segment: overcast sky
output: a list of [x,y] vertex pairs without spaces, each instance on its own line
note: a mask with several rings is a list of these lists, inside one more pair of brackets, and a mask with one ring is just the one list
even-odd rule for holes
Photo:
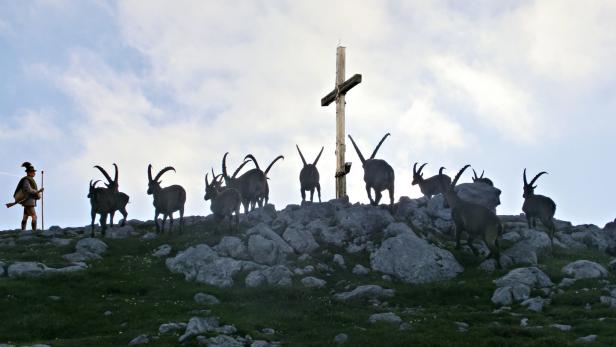
[[[212,166],[219,173],[222,154],[229,151],[229,166],[233,171],[247,152],[255,155],[263,168],[280,153],[286,157],[270,170],[270,201],[280,208],[301,201],[298,178],[302,163],[294,147],[298,143],[309,161],[325,146],[319,166],[324,201],[334,197],[335,143],[335,106],[320,107],[320,98],[334,88],[336,47],[339,42],[347,48],[347,77],[361,72],[364,81],[347,94],[347,130],[367,156],[385,133],[391,133],[377,156],[393,165],[396,176],[396,201],[400,196],[421,197],[418,187],[410,187],[412,162],[429,162],[424,171],[428,177],[444,165],[452,175],[467,162],[490,177],[502,191],[499,214],[521,214],[523,168],[533,175],[544,170],[550,173],[539,179],[537,193],[551,196],[557,204],[556,218],[602,226],[616,217],[615,151],[616,147],[616,2],[610,1],[268,1],[0,1],[0,193],[8,203],[23,169],[18,166],[26,159],[45,172],[45,224],[68,226],[89,224],[88,180],[103,178],[92,166],[98,164],[110,169],[113,162],[120,166],[120,189],[130,195],[129,218],[152,219],[152,197],[147,195],[147,164],[152,163],[156,170],[171,164],[178,170],[163,175],[163,185],[180,184],[187,188],[187,214],[209,215],[209,204],[204,201],[203,173]],[[346,159],[355,163],[347,181],[351,201],[367,202],[360,162],[350,145]],[[21,208],[0,209],[0,229],[19,227]],[[461,181],[471,181],[471,174],[466,172]]]

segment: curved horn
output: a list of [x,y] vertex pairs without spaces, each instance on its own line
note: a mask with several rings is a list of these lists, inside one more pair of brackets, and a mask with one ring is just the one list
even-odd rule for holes
[[280,155],[274,159],[267,168],[264,173],[266,177],[271,168],[274,164],[274,163],[280,159],[283,159],[284,161],[284,156]]
[[384,135],[384,136],[378,144],[374,150],[370,158],[370,159],[374,159],[380,147],[384,141],[389,135],[390,137],[390,133],[388,133]]
[[546,174],[548,173],[544,171],[543,171],[539,173],[531,180],[530,184],[531,186],[534,185],[535,182],[541,175]]
[[357,146],[355,142],[351,136],[352,135],[348,135],[362,163],[362,165],[364,165],[366,160],[364,158],[361,152]]
[[318,155],[313,163],[314,166],[316,166],[323,152],[324,148],[324,147],[323,145]]
[[96,188],[96,184],[102,180],[97,180],[93,182],[92,181],[91,179],[90,182],[90,187],[92,188]]
[[212,166],[211,171],[214,178],[215,176],[215,174]]
[[260,168],[256,159],[252,154],[249,154],[245,156],[244,160],[245,160],[249,159],[253,161],[257,169],[260,170]]
[[423,168],[428,164],[426,163],[425,163],[421,165],[417,171],[417,174],[420,174],[421,176]]
[[529,185],[528,184],[526,174],[526,168],[524,168],[523,175],[523,182],[525,187]]
[[232,178],[235,178],[239,172],[249,161],[250,160],[245,160],[235,171],[233,174]]
[[228,177],[227,171],[226,168],[226,158],[229,153],[227,152],[226,152],[223,157],[222,162],[222,173],[224,177]]
[[413,175],[416,175],[417,174],[416,167],[418,163],[416,161],[413,166]]
[[216,183],[221,183],[223,178],[222,175],[223,174],[219,174],[215,176],[213,180],[215,181],[219,181]]
[[118,167],[115,162],[114,164],[113,162],[114,169],[115,167],[114,183],[116,183],[117,185],[118,179],[118,174],[119,172]]
[[101,166],[95,165],[94,168],[96,168],[104,175],[107,180],[109,184],[112,184],[113,182],[111,178],[108,174]]
[[473,169],[474,178],[473,176],[473,181],[477,180],[479,178],[475,170],[474,169],[473,167],[472,171]]
[[167,167],[166,167],[159,172],[154,179],[155,181],[159,181],[160,177],[165,173],[168,171],[176,171],[173,167],[169,166]]
[[439,171],[439,175],[442,175],[442,171],[447,168],[443,167],[440,167]]
[[206,170],[205,179],[206,188],[209,187],[210,183],[209,185],[208,178],[208,173]]
[[467,164],[457,173],[454,179],[451,184],[451,187],[455,187],[456,184],[459,179],[464,171],[471,165]]
[[305,159],[298,145],[296,143],[296,147],[303,163],[303,166],[306,166],[307,164]]
[[485,170],[482,170],[482,173],[480,177],[478,178],[483,178]]
[[152,176],[151,169],[152,171],[152,166],[150,163],[148,166],[148,178],[150,182],[153,181]]

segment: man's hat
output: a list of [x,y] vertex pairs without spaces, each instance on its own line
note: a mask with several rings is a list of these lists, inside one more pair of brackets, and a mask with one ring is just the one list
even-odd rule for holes
[[25,172],[36,172],[35,168],[34,168],[30,162],[24,162],[21,166],[26,168]]

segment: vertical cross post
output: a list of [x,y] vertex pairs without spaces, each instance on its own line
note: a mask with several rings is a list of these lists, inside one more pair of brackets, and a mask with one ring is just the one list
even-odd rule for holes
[[345,175],[349,169],[345,164],[345,96],[348,91],[362,81],[362,75],[356,74],[345,82],[345,47],[338,46],[336,60],[336,80],[334,90],[321,99],[321,106],[328,106],[331,102],[336,101],[336,193],[336,198],[342,198],[346,196],[346,179]]
[[[337,96],[336,101],[336,173],[344,172],[345,158],[345,95],[343,94]],[[336,69],[336,89],[339,89],[339,86],[345,82],[345,47],[337,46]],[[346,196],[346,175],[337,175],[336,180],[336,198],[341,198]]]

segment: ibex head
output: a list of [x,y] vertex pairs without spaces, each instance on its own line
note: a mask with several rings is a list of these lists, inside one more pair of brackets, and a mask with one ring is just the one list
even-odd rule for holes
[[[358,156],[362,162],[362,166],[364,166],[367,160],[366,160],[356,144],[354,140],[351,135],[348,135],[348,136],[352,143],[356,151]],[[380,147],[387,137],[391,135],[390,133],[386,133],[375,148],[372,154],[368,160],[370,160],[374,159]]]
[[96,184],[101,181],[99,180],[97,180],[93,182],[93,180],[90,180],[89,187],[89,192],[87,196],[87,198],[92,198],[94,194],[96,189]]
[[152,176],[152,166],[150,163],[148,166],[148,186],[147,195],[151,195],[156,191],[161,189],[160,184],[161,183],[160,178],[165,172],[170,171],[177,171],[172,167],[170,166],[166,167],[159,172],[153,179]]
[[412,185],[416,185],[423,181],[423,173],[421,172],[423,168],[428,164],[426,163],[422,164],[419,168],[418,171],[416,167],[418,163],[416,162],[415,161],[413,168],[413,176]]
[[539,173],[532,179],[530,183],[527,182],[526,171],[526,167],[523,172],[523,181],[524,183],[523,192],[524,190],[523,197],[526,198],[534,195],[534,189],[538,186],[534,185],[534,184],[539,177],[544,174],[547,174],[547,172],[543,171]]
[[216,175],[214,175],[214,172],[212,168],[213,181],[210,183],[208,179],[208,174],[206,171],[205,178],[205,185],[206,185],[205,189],[206,195],[205,193],[204,200],[206,200],[215,199],[222,184],[223,176],[222,174]]

